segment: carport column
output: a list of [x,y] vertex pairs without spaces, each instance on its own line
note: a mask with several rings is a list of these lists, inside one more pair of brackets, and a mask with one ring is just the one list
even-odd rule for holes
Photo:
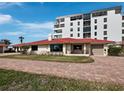
[[67,54],[66,53],[66,44],[63,44],[63,55]]
[[21,50],[19,46],[18,49],[19,52]]
[[89,55],[91,55],[91,44],[89,44]]
[[15,51],[18,52],[18,48],[16,47],[15,46]]
[[66,54],[71,54],[71,46],[72,45],[68,44],[66,46]]
[[4,46],[3,48],[2,51],[3,49],[2,53],[4,53]]
[[85,43],[84,45],[84,54],[86,54],[86,49],[87,45]]
[[108,45],[106,44],[104,44],[104,49],[103,50],[104,56],[107,56],[108,54]]
[[48,46],[48,52],[50,52],[50,43]]

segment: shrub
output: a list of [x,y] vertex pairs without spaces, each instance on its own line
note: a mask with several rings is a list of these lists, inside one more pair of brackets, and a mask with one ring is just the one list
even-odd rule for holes
[[22,54],[27,54],[27,50],[29,49],[29,46],[23,46],[22,49],[23,49]]
[[112,56],[119,56],[119,55],[121,52],[122,48],[120,47],[113,46],[109,46],[108,54]]
[[122,48],[120,54],[120,56],[124,56],[124,48]]

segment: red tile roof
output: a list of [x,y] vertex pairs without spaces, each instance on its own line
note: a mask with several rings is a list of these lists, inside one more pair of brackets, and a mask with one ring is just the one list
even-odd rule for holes
[[43,40],[32,42],[20,44],[13,45],[13,46],[18,47],[32,45],[37,45],[50,44],[59,44],[72,43],[112,43],[113,41],[104,40],[90,39],[81,39],[67,38],[61,38],[59,39],[54,39],[50,41],[48,40]]
[[8,45],[5,44],[0,44],[0,47],[4,47]]

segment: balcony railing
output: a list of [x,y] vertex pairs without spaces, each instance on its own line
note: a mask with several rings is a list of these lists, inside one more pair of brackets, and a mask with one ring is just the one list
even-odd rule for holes
[[55,23],[54,28],[64,27],[66,25],[64,24],[56,24]]

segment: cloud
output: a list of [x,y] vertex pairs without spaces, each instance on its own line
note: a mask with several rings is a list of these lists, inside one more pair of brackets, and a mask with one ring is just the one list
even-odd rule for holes
[[23,22],[19,20],[15,19],[13,19],[11,15],[5,14],[0,14],[0,25],[3,24],[9,23],[12,22],[10,23],[15,24],[19,26],[24,30],[40,30],[44,29],[53,30],[54,22],[50,21],[46,22],[40,22],[34,23],[36,22],[32,23],[34,22],[28,22],[30,23]]
[[27,37],[32,37],[35,38],[33,37],[38,38],[44,38],[45,36],[45,39],[48,35],[36,34],[29,34],[31,35],[27,35]]
[[[24,36],[30,38],[34,37],[36,38],[40,38],[44,39],[42,38],[47,38],[49,33],[52,31],[53,31],[54,22],[50,21],[44,22],[24,22],[20,20],[16,19],[15,19],[10,15],[4,14],[0,14],[0,25],[3,24],[12,23],[8,25],[14,24],[13,25],[17,27],[12,29],[15,31],[13,31],[6,31],[2,33],[1,31],[0,36],[11,36],[9,37],[15,36],[13,37]],[[18,30],[16,31],[14,30]]]
[[24,4],[17,2],[13,3],[15,2],[1,2],[0,5],[0,9],[3,8],[5,8],[13,6],[18,6],[20,7]]
[[0,35],[9,36],[17,36],[27,34],[23,32],[4,32],[6,33],[1,33]]
[[24,29],[35,30],[44,29],[48,29],[52,30],[53,28],[54,23],[50,21],[49,22],[35,23],[26,23],[18,21],[18,24],[24,28]]
[[3,24],[11,22],[13,20],[12,17],[13,16],[8,15],[0,14],[0,24]]

